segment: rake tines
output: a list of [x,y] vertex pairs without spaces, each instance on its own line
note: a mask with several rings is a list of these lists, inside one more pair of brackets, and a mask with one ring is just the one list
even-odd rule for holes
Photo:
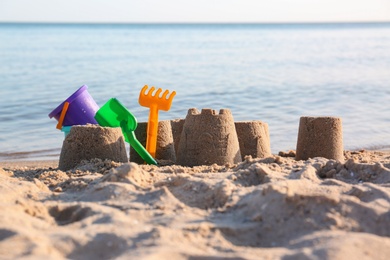
[[157,109],[160,110],[168,111],[170,109],[172,102],[173,99],[176,94],[175,90],[170,94],[168,98],[167,97],[169,93],[169,90],[165,90],[161,97],[160,96],[162,89],[158,88],[156,92],[153,94],[155,87],[151,87],[147,92],[148,87],[146,84],[142,89],[140,93],[139,100],[139,104],[142,106],[147,107],[156,106],[157,104]]

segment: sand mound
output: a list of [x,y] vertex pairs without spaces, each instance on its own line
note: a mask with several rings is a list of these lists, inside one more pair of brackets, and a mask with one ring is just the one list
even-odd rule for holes
[[27,258],[80,259],[136,258],[141,259],[255,259],[263,258],[304,259],[387,259],[390,252],[390,153],[361,151],[345,153],[345,163],[319,158],[296,162],[288,153],[261,159],[247,158],[237,165],[184,167],[173,165],[161,167],[131,163],[123,164],[95,159],[83,162],[66,172],[45,163],[21,166],[1,163],[0,174],[0,202],[4,210],[0,216],[0,259]]

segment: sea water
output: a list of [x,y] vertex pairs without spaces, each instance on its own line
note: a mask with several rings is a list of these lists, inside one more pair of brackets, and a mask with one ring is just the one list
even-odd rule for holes
[[141,88],[146,85],[177,91],[170,112],[159,111],[159,119],[185,118],[189,108],[231,109],[235,121],[260,120],[269,124],[272,152],[295,149],[300,116],[335,116],[342,117],[345,149],[378,149],[390,147],[390,23],[373,24],[123,24],[119,25],[41,24],[0,24],[0,161],[23,159],[58,159],[64,136],[56,127],[57,121],[48,117],[50,112],[82,85],[88,85],[88,90],[100,107],[110,98],[116,97],[136,116],[139,122],[147,121],[149,109],[138,105],[138,98]]

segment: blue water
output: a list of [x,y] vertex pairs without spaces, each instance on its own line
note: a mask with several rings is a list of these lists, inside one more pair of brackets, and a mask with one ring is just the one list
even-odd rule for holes
[[230,108],[236,121],[251,120],[261,120],[269,124],[272,152],[295,149],[300,116],[338,116],[343,118],[344,145],[346,149],[375,148],[390,148],[390,24],[336,24],[204,25],[68,25],[0,24],[0,161],[22,159],[58,159],[64,135],[55,128],[57,122],[46,115],[83,84],[89,85],[89,92],[100,106],[112,97],[116,97],[130,109],[139,121],[147,121],[148,109],[138,105],[139,90],[146,84],[177,91],[170,112],[160,112],[160,119],[185,118],[188,108]]

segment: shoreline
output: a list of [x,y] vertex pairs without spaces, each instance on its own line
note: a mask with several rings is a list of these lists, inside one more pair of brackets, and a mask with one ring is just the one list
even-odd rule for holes
[[59,160],[22,160],[18,161],[0,161],[0,168],[3,167],[14,167],[12,168],[19,167],[48,167],[57,168]]

